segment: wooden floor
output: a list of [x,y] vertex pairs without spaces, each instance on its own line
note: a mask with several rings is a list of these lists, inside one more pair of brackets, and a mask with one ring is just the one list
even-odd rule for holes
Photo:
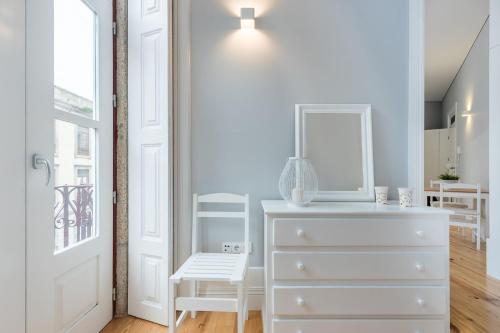
[[451,307],[451,333],[500,333],[500,281],[487,277],[486,272],[486,244],[482,242],[481,251],[476,251],[475,246],[471,241],[470,234],[463,236],[452,227],[450,241]]
[[[469,235],[463,236],[454,229],[451,230],[450,247],[451,291],[451,333],[500,333],[500,281],[486,277],[486,263],[485,246],[483,242],[481,251],[476,251]],[[187,318],[178,333],[236,333],[236,314],[220,313],[205,313],[201,312],[195,320]],[[102,332],[107,333],[167,333],[168,328],[131,317],[127,317],[113,320]],[[250,312],[250,317],[246,324],[245,333],[262,333],[262,324],[259,311]]]
[[[232,313],[199,312],[197,318],[193,320],[188,316],[180,327],[176,332],[183,333],[233,333],[237,331],[236,322],[236,315]],[[167,333],[168,329],[162,326],[128,316],[130,317],[115,319],[101,332],[104,333]],[[245,328],[245,333],[262,333],[262,325],[261,316],[259,311],[250,311],[249,315],[249,319],[246,323]]]

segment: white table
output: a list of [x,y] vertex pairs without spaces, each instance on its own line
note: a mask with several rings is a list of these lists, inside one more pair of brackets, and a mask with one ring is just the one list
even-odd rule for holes
[[[465,199],[473,199],[476,194],[476,190],[466,189],[451,189],[444,191],[444,196],[448,198]],[[481,199],[484,204],[483,209],[485,221],[486,228],[485,232],[486,238],[489,238],[489,191],[483,190],[481,192]],[[426,187],[424,192],[426,197],[429,201],[433,197],[439,198],[440,194],[439,188],[434,188]]]

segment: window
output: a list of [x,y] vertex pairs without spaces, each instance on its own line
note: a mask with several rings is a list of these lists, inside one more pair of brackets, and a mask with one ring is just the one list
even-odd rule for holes
[[88,185],[91,183],[90,180],[90,167],[84,166],[78,166],[76,167],[75,168],[75,184],[78,185]]
[[96,57],[96,14],[83,0],[54,0],[54,91],[55,109],[91,119],[95,119]]
[[85,0],[54,0],[54,105],[56,134],[55,141],[55,161],[58,165],[58,175],[55,185],[54,225],[55,235],[55,253],[97,236],[99,224],[94,215],[99,186],[96,177],[98,166],[96,162],[96,144],[100,120],[97,100],[98,56],[97,15]]
[[90,157],[90,143],[89,128],[82,127],[77,125],[76,130],[76,154],[74,155],[81,157]]
[[[96,163],[95,154],[96,130],[69,122],[55,119],[55,126],[59,132],[58,148],[59,154],[55,162],[57,166],[54,191],[55,191],[54,221],[55,231],[55,251],[58,252],[96,235],[96,223],[94,215],[96,183],[95,172]],[[75,144],[71,138],[76,138]]]

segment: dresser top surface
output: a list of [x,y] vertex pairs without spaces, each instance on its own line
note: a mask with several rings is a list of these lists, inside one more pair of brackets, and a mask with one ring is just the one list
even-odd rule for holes
[[397,202],[391,202],[387,205],[379,206],[373,202],[313,202],[306,207],[297,207],[288,205],[287,201],[279,200],[263,200],[262,205],[265,214],[278,214],[333,215],[337,214],[342,215],[363,215],[367,214],[372,215],[413,215],[418,214],[447,215],[451,214],[449,210],[421,206],[405,208],[401,208]]

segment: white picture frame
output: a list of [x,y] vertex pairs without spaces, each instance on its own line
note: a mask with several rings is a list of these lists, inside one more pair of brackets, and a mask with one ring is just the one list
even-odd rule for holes
[[[314,201],[375,201],[374,188],[373,146],[372,137],[372,131],[371,108],[371,104],[296,104],[295,109],[295,149],[297,157],[303,157],[307,158],[307,137],[306,128],[307,116],[311,114],[356,114],[360,115],[361,128],[362,162],[362,172],[363,186],[357,190],[337,190],[333,188],[330,190],[321,189],[313,200]],[[320,147],[314,149],[321,149],[328,153],[328,147]],[[319,182],[321,187],[321,174],[318,174]],[[314,167],[315,161],[311,160]]]

